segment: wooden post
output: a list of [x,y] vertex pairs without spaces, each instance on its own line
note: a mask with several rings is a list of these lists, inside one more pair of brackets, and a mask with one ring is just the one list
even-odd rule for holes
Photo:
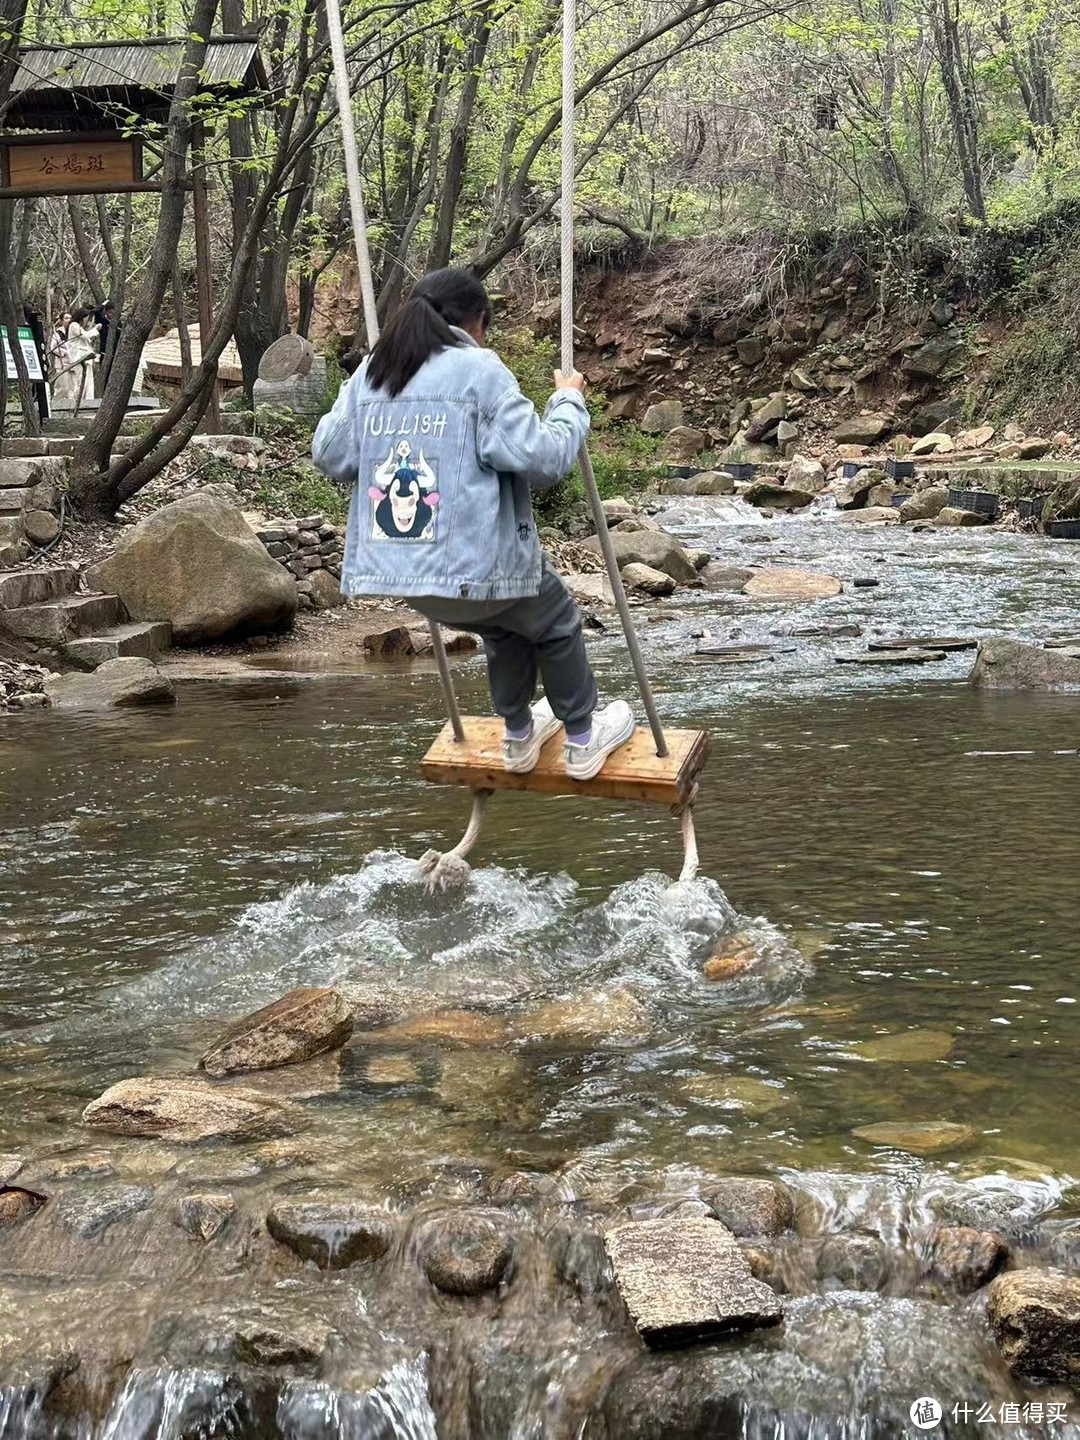
[[[192,145],[192,177],[198,311],[201,353],[205,354],[213,324],[213,303],[205,155],[205,133],[203,123],[197,119],[193,124]],[[209,432],[216,434],[221,432],[221,424],[218,383],[215,375],[209,406]]]

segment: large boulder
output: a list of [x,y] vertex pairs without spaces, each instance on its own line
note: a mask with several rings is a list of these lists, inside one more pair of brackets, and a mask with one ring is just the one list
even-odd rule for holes
[[1068,649],[1046,649],[1004,637],[992,637],[981,642],[969,679],[972,684],[986,688],[1012,689],[1016,690],[1057,688],[1080,686],[1080,655]]
[[882,470],[866,467],[848,479],[839,474],[834,478],[831,488],[838,510],[850,510],[862,508],[866,505],[870,492],[884,478]]
[[902,522],[907,523],[918,520],[934,520],[948,504],[949,492],[947,486],[930,486],[905,499],[898,510]]
[[89,673],[72,672],[50,676],[45,683],[45,692],[54,708],[74,710],[96,710],[176,703],[176,696],[172,682],[147,657],[117,657],[105,662]]
[[735,483],[731,475],[723,471],[704,471],[689,477],[670,478],[664,482],[662,487],[664,494],[689,497],[728,495],[734,493]]
[[811,504],[814,498],[813,494],[788,485],[781,484],[779,480],[767,479],[751,481],[742,492],[742,497],[754,506],[790,511],[800,509]]
[[643,564],[633,563],[624,567],[621,572],[625,588],[629,591],[653,597],[669,596],[676,588],[676,582],[670,575]]
[[990,523],[990,517],[981,513],[950,506],[944,506],[935,518],[938,525],[949,527],[979,527]]
[[708,443],[708,435],[702,430],[686,425],[678,425],[670,431],[660,450],[660,458],[672,464],[690,464],[703,451]]
[[90,586],[118,595],[134,619],[170,622],[174,643],[203,644],[231,634],[287,628],[296,614],[297,598],[295,581],[267,552],[237,506],[202,492],[167,505],[142,521],[120,540],[111,556],[87,572]]
[[890,423],[886,417],[878,414],[861,414],[849,418],[839,423],[833,430],[833,438],[839,444],[872,445],[883,439],[890,429]]
[[1000,1275],[989,1287],[987,1298],[987,1317],[999,1349],[1009,1367],[1031,1378],[1069,1384],[1080,1382],[1080,1279],[1055,1272],[1024,1269]]
[[824,490],[826,483],[825,469],[820,462],[812,458],[796,453],[789,463],[786,476],[786,483],[793,488],[815,495],[819,494]]
[[200,1067],[215,1077],[248,1071],[258,1071],[301,1062],[344,1045],[353,1030],[352,1011],[341,992],[333,988],[298,988],[271,1004],[237,1022],[226,1030],[204,1054]]
[[84,1109],[83,1122],[89,1126],[126,1136],[157,1137],[176,1143],[192,1143],[210,1139],[243,1138],[279,1132],[286,1124],[288,1113],[286,1107],[254,1091],[220,1088],[208,1082],[181,1078],[134,1077],[113,1086]]
[[666,434],[684,424],[684,410],[681,402],[674,400],[663,400],[648,407],[640,423],[644,431],[655,434]]
[[[697,571],[683,546],[667,532],[642,530],[628,533],[620,531],[612,533],[611,538],[620,571],[630,564],[645,565],[668,575],[678,583],[689,584],[697,582]],[[592,536],[582,542],[585,548],[599,555],[600,545],[598,537]]]

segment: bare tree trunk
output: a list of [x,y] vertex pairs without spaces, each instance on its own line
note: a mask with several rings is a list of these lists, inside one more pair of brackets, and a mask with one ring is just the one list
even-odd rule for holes
[[450,134],[443,181],[441,186],[436,229],[429,257],[429,269],[448,266],[452,250],[454,227],[465,176],[468,146],[482,68],[490,40],[495,17],[493,4],[491,0],[477,15],[472,39],[465,62],[466,72]]
[[969,69],[964,59],[959,28],[959,18],[956,0],[937,0],[934,19],[939,65],[953,128],[966,198],[972,213],[978,220],[985,220],[986,213],[979,145],[977,102]]
[[107,297],[96,266],[81,206],[81,197],[68,196],[68,206],[75,242],[83,272],[90,289],[94,303],[99,306],[103,304]]
[[[15,201],[0,201],[0,322],[7,330],[9,346],[14,359],[17,386],[25,431],[33,436],[40,433],[39,414],[25,360],[18,342],[18,329],[22,316],[16,286],[22,272],[16,277],[13,253]],[[10,104],[11,88],[18,61],[18,49],[27,12],[26,0],[0,0],[0,126]],[[0,434],[6,428],[8,388],[6,355],[0,355]]]
[[113,359],[114,381],[102,398],[96,418],[75,453],[70,494],[74,504],[87,513],[110,515],[116,508],[116,488],[107,471],[113,442],[120,430],[143,349],[158,318],[179,245],[186,200],[187,160],[192,133],[191,100],[198,93],[200,73],[219,0],[194,0],[181,70],[170,102],[158,228],[146,271]]

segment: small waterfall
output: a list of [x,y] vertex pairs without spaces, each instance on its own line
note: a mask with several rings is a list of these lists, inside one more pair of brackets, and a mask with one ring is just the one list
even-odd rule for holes
[[397,1363],[374,1389],[364,1394],[343,1393],[322,1382],[296,1382],[283,1389],[278,1406],[277,1421],[283,1440],[437,1440],[436,1418],[429,1402],[426,1357],[420,1356]]

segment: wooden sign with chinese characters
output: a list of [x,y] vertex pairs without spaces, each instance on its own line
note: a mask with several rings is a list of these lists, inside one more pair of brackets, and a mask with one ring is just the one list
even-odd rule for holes
[[141,148],[138,141],[113,134],[91,135],[74,133],[67,135],[51,135],[7,140],[0,150],[2,193],[5,197],[103,192],[119,192],[155,188],[142,181]]

